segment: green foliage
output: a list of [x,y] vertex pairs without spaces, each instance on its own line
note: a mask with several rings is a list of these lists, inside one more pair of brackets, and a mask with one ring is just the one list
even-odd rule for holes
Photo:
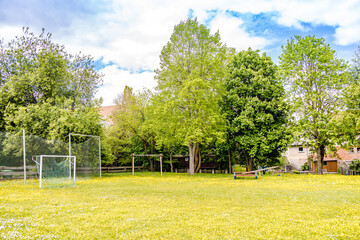
[[280,77],[284,80],[286,87],[289,91],[288,98],[289,103],[291,103],[293,132],[297,140],[306,140],[318,155],[319,171],[322,174],[322,165],[326,147],[333,145],[338,141],[338,132],[341,132],[333,122],[339,115],[339,111],[343,109],[344,105],[343,90],[349,85],[349,79],[347,73],[347,64],[336,58],[335,51],[326,43],[324,39],[318,39],[312,36],[302,37],[296,36],[295,39],[290,39],[285,47],[283,45],[283,52],[280,57],[280,67],[278,72]]
[[287,146],[289,139],[289,134],[286,127],[288,106],[284,102],[284,89],[281,82],[276,79],[275,74],[276,68],[270,58],[264,54],[261,57],[258,52],[248,49],[237,54],[228,67],[230,73],[225,83],[226,93],[224,99],[224,106],[223,108],[226,113],[229,124],[230,137],[237,147],[243,151],[247,162],[247,167],[251,170],[254,164],[254,159],[258,165],[271,164],[272,160],[276,162]]
[[355,159],[353,160],[352,161],[350,165],[349,163],[349,168],[356,171],[360,171],[360,161],[359,159]]
[[99,104],[94,98],[97,89],[102,82],[101,76],[94,69],[91,57],[79,54],[70,56],[63,47],[51,41],[51,34],[45,34],[44,29],[40,36],[36,36],[25,27],[23,36],[17,37],[6,45],[0,41],[0,130],[17,131],[23,128],[29,134],[35,134],[39,136],[52,139],[57,138],[64,139],[71,132],[95,135],[101,135],[102,129],[100,123],[101,119],[96,108]]
[[304,171],[310,170],[309,169],[308,161],[307,163],[306,161],[302,167],[301,165],[301,169]]
[[111,148],[111,152],[115,157],[118,165],[127,165],[131,164],[131,153],[152,153],[155,144],[152,142],[154,138],[150,128],[145,123],[148,118],[146,110],[151,94],[148,90],[137,94],[133,92],[132,88],[126,86],[122,95],[119,96],[116,100],[117,106],[111,116],[114,124],[107,129],[105,133],[106,137],[105,141]]
[[[153,123],[158,132],[164,132],[168,130],[169,134],[158,134],[160,144],[171,146],[175,145],[180,141],[185,145],[189,145],[190,161],[190,174],[195,173],[195,156],[201,154],[200,145],[209,143],[215,140],[223,140],[224,124],[224,119],[219,109],[219,104],[223,90],[222,83],[226,73],[224,68],[231,50],[221,43],[219,33],[211,34],[210,30],[196,20],[188,19],[175,26],[169,42],[164,47],[160,56],[160,68],[155,71],[158,82],[158,94],[155,98],[156,105],[154,107],[158,117]],[[174,135],[174,142],[169,142],[170,134]]]
[[340,117],[334,123],[340,130],[341,128],[340,136],[343,140],[343,147],[351,147],[358,144],[357,136],[359,135],[360,131],[360,77],[360,46],[355,53],[355,55],[353,59],[353,63],[350,69],[350,73],[351,77],[350,82],[344,93],[346,107],[346,111],[340,114]]
[[359,82],[360,78],[360,46],[358,46],[358,50],[356,51],[353,59],[353,63],[351,71],[353,79],[353,82]]
[[[27,28],[23,28],[23,36],[17,37],[7,44],[0,42],[0,130],[19,133],[24,128],[27,135],[35,135],[47,139],[60,139],[59,144],[54,144],[51,153],[63,152],[63,146],[68,140],[68,133],[77,133],[102,136],[103,128],[101,124],[102,119],[98,111],[99,101],[95,99],[96,90],[102,84],[102,76],[94,70],[92,57],[80,54],[72,55],[67,53],[62,45],[52,42],[50,34],[46,34],[44,30],[38,37]],[[31,147],[33,151],[43,153],[49,145],[40,146],[34,143]],[[102,155],[105,162],[112,161],[110,155]],[[74,139],[76,143],[82,142]],[[98,153],[98,147],[94,151]],[[103,153],[107,154],[105,148]]]

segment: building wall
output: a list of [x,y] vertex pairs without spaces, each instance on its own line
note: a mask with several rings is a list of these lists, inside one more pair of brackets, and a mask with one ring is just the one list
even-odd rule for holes
[[[324,160],[326,163],[322,168],[330,172],[336,172],[338,167],[342,167],[346,161],[347,165],[351,160],[356,159],[360,159],[360,148],[355,147],[349,148],[344,149],[344,148],[337,147],[337,152],[334,154],[325,156]],[[287,152],[284,154],[287,160],[295,169],[301,170],[301,168],[311,155],[308,148],[303,147],[303,152],[299,151],[300,145],[296,145],[288,148]],[[312,169],[316,170],[316,166],[312,163]],[[316,155],[312,157],[316,158]]]
[[104,126],[107,127],[113,125],[113,122],[111,118],[112,112],[115,110],[116,106],[116,105],[112,106],[108,106],[100,107],[99,110],[100,115],[103,117],[104,121]]
[[[288,162],[295,168],[299,170],[301,170],[301,166],[302,166],[308,161],[309,153],[309,149],[298,145],[299,146],[293,146],[289,147],[286,153],[285,152],[285,156]],[[298,150],[302,150],[298,148],[302,148],[303,150],[304,151],[300,151]]]

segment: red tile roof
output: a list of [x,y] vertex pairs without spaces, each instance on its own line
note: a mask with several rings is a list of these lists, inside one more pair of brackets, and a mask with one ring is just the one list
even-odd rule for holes
[[104,106],[99,108],[99,112],[103,117],[109,124],[109,125],[113,125],[113,122],[111,118],[112,113],[116,107],[116,105],[112,105],[114,106]]

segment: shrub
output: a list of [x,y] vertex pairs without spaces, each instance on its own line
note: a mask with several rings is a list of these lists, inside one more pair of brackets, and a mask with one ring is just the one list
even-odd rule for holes
[[350,165],[349,163],[349,168],[356,171],[360,171],[360,160],[358,159],[353,159],[351,163]]

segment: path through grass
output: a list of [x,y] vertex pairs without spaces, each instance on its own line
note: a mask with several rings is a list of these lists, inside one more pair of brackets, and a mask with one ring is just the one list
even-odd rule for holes
[[230,175],[201,174],[194,176],[183,174],[166,174],[162,177],[158,174],[142,173],[135,176],[127,174],[111,175],[88,181],[79,181],[76,186],[60,188],[38,189],[37,183],[34,179],[26,186],[21,185],[22,181],[0,181],[0,238],[7,239],[360,239],[360,176],[327,175],[323,176],[304,175],[266,176],[256,180],[251,178],[234,180]]

